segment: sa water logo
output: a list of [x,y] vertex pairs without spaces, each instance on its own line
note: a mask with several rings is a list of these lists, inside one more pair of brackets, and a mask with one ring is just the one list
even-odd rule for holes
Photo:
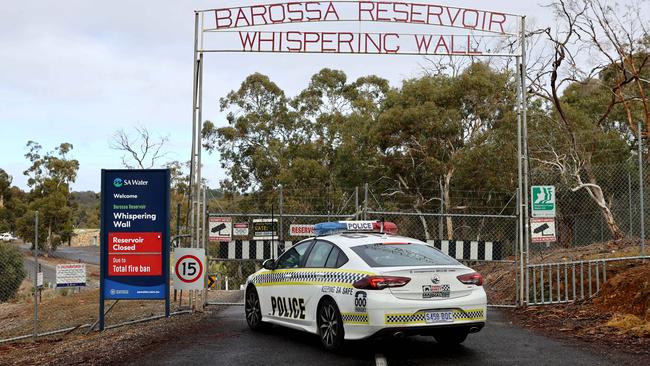
[[124,183],[122,179],[118,177],[119,178],[115,178],[113,182],[114,187],[118,188],[122,187]]

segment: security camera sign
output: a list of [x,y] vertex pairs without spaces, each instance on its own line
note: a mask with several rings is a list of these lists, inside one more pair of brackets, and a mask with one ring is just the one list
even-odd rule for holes
[[555,222],[555,218],[531,218],[530,224],[531,228],[531,240],[533,243],[554,242],[558,239],[556,237]]
[[232,237],[232,218],[228,217],[209,217],[209,241],[230,241]]

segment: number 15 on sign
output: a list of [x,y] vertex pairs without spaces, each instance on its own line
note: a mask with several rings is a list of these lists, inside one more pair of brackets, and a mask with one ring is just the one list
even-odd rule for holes
[[173,283],[174,289],[183,290],[202,290],[204,287],[205,263],[205,254],[204,249],[184,248],[177,248],[174,252],[175,263],[173,267],[174,273],[174,281]]

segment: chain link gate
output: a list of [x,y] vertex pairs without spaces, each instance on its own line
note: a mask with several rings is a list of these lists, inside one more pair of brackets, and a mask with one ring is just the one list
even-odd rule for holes
[[[208,260],[210,270],[220,265],[223,267],[236,266],[236,272],[231,268],[225,268],[231,271],[229,289],[237,289],[242,285],[249,274],[259,269],[262,261],[271,258],[276,258],[296,243],[311,235],[291,236],[291,226],[296,225],[311,225],[325,221],[352,220],[359,216],[365,216],[367,220],[382,220],[396,222],[400,235],[422,240],[480,272],[485,278],[485,285],[489,306],[515,306],[517,302],[517,224],[515,215],[475,215],[396,212],[372,211],[368,210],[360,214],[285,214],[278,216],[261,213],[222,213],[209,215],[215,218],[230,218],[233,226],[237,224],[248,224],[249,231],[247,235],[234,235],[230,241],[210,242],[208,246]],[[257,239],[251,230],[254,220],[273,218],[278,224],[278,229],[274,239],[269,238]],[[453,239],[448,240],[445,235],[437,231],[440,227],[445,228],[449,222],[457,225]],[[224,274],[220,272],[219,277],[224,278]],[[211,271],[208,275],[218,275]],[[219,288],[224,289],[223,283]]]

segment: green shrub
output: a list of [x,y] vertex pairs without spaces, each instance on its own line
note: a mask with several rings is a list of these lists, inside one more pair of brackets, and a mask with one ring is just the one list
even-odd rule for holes
[[26,275],[23,264],[23,256],[19,249],[10,244],[0,243],[0,302],[5,302],[14,297]]

